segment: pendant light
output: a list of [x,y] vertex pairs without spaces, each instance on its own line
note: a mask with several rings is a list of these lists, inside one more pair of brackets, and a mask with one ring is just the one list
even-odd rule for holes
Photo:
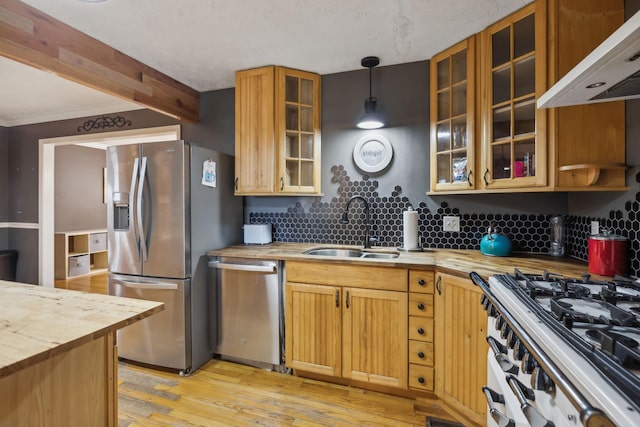
[[376,111],[377,107],[377,99],[371,96],[371,69],[379,64],[379,57],[370,56],[362,59],[360,64],[364,67],[369,68],[369,96],[365,101],[364,105],[365,107],[365,111],[358,120],[357,127],[363,129],[377,129],[383,127],[385,124],[385,120],[383,116]]

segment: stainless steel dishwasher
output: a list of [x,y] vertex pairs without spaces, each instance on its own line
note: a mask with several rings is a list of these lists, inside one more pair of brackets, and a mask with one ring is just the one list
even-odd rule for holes
[[264,368],[284,371],[284,330],[282,270],[280,261],[224,257],[217,257],[209,262],[210,271],[212,319],[210,325],[210,337],[212,347],[221,358]]

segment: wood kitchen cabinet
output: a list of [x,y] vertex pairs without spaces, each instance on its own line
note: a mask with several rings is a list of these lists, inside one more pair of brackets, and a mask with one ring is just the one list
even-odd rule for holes
[[320,170],[321,80],[318,74],[277,66],[269,66],[236,72],[235,101],[235,168],[236,172],[235,195],[320,195]]
[[[431,81],[431,193],[542,191],[625,191],[625,142],[624,105],[623,101],[549,109],[536,109],[536,99],[623,23],[623,0],[538,0],[493,24],[480,33],[432,58]],[[467,61],[475,61],[475,69],[468,64],[466,80],[459,80],[467,87],[466,115],[462,114],[460,97],[454,109],[455,98],[444,96],[447,89],[452,94],[462,83],[455,83],[454,66],[445,64],[448,57],[453,65],[455,54],[461,58],[464,51]],[[457,121],[461,130],[466,118],[466,149],[455,143],[463,140],[453,123]],[[445,171],[443,158],[449,153],[451,172]],[[461,166],[466,153],[467,176]],[[470,129],[474,122],[473,104],[475,108],[475,128]],[[442,111],[450,111],[448,116],[441,116]],[[441,83],[448,79],[450,88]]]
[[459,277],[444,273],[436,272],[434,311],[435,385],[436,395],[446,403],[476,423],[483,425],[486,421],[486,401],[482,391],[487,379],[487,351],[486,334],[487,316],[480,302],[482,291],[472,283],[470,279]]
[[285,316],[286,358],[287,366],[296,370],[395,388],[407,389],[407,269],[375,266],[365,267],[345,264],[304,262],[291,261],[287,263],[286,304]]
[[431,144],[431,192],[445,191],[468,190],[475,188],[475,147],[474,140],[475,123],[474,119],[475,109],[475,38],[471,37],[433,57],[430,62],[431,95],[430,100]]

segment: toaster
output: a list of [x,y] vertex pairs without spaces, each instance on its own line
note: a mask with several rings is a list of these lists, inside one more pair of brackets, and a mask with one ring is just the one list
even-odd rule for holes
[[244,244],[267,244],[272,242],[272,224],[243,224],[244,236]]

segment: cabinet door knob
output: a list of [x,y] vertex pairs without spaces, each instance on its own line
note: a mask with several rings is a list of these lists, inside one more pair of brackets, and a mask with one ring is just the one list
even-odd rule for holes
[[418,376],[418,381],[420,384],[424,384],[425,382],[425,381],[424,377],[420,376],[419,378]]
[[425,309],[425,305],[423,303],[419,303],[417,306],[417,307],[419,310],[423,310]]
[[426,283],[424,279],[420,279],[419,278],[418,283],[420,286],[425,286]]
[[425,331],[423,328],[418,328],[417,330],[418,334],[423,335],[424,335]]
[[426,358],[425,357],[425,356],[424,352],[421,351],[417,353],[418,357],[422,359]]

